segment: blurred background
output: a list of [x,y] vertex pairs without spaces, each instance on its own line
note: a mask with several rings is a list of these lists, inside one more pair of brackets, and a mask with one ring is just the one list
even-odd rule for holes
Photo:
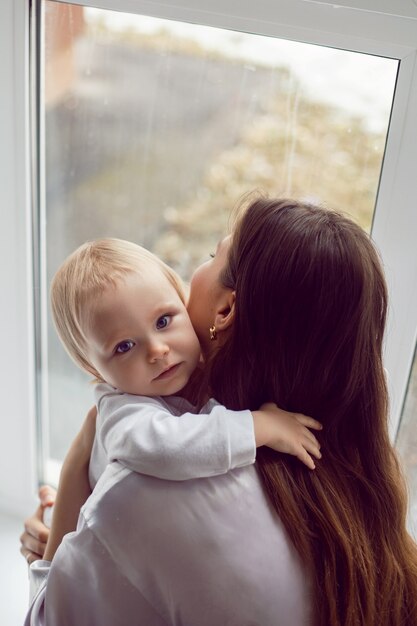
[[[154,251],[188,280],[194,268],[204,260],[227,232],[230,212],[243,194],[254,189],[314,201],[349,214],[369,233],[371,229],[398,67],[396,60],[244,33],[47,1],[45,5],[42,51],[43,69],[42,105],[44,197],[46,259],[43,271],[47,286],[62,260],[85,240],[107,235],[132,240]],[[48,311],[43,400],[45,481],[56,482],[60,463],[92,400],[92,389],[88,377],[78,370],[58,343]],[[417,492],[416,460],[417,428],[411,423],[417,384],[411,385],[398,442],[411,484]]]

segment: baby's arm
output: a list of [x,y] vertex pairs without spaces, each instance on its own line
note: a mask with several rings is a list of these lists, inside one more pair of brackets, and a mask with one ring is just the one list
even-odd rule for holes
[[45,560],[51,561],[64,536],[76,529],[80,509],[91,493],[88,477],[88,469],[92,445],[95,436],[96,408],[90,410],[80,431],[68,451],[61,470],[58,490],[54,507],[51,527],[44,555]]
[[106,391],[97,401],[99,414],[97,428],[97,445],[104,449],[107,462],[118,461],[133,471],[169,480],[186,480],[223,474],[234,468],[249,465],[255,461],[256,448],[252,414],[248,411],[227,411],[224,407],[216,406],[203,414],[189,412],[190,404],[178,398],[152,398],[120,393],[105,384],[97,386],[97,392]]
[[[229,411],[223,406],[215,405],[202,415],[189,412],[174,416],[168,405],[163,405],[159,399],[122,394],[104,384],[97,387],[100,418],[98,433],[99,440],[106,453],[108,462],[118,460],[131,470],[165,479],[180,480],[213,476],[226,473],[232,469],[252,464],[255,460],[256,446],[267,445],[279,450],[292,453],[299,452],[300,441],[312,438],[311,443],[304,447],[319,456],[318,444],[314,436],[290,414],[278,410],[274,404],[253,414],[249,411]],[[285,428],[278,419],[286,415]],[[166,398],[166,402],[173,403],[172,399]]]
[[320,445],[313,433],[308,429],[322,430],[322,425],[317,420],[298,413],[290,413],[278,408],[275,403],[266,403],[261,406],[259,411],[252,412],[254,421],[255,438],[257,447],[265,445],[277,451],[295,456],[311,469],[315,469],[315,464],[311,454],[318,459],[321,459]]

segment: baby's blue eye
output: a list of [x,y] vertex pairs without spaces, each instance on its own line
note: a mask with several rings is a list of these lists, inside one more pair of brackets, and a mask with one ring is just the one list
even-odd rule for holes
[[166,328],[168,326],[170,319],[171,316],[169,315],[164,315],[159,318],[158,319],[156,323],[156,328],[159,330]]
[[115,353],[123,354],[128,352],[135,346],[134,342],[130,340],[126,340],[119,343],[116,347]]

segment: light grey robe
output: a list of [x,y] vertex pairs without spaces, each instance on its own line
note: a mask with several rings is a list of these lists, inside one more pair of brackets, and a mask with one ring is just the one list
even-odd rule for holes
[[278,518],[265,497],[255,465],[234,470],[221,476],[179,482],[163,480],[135,473],[114,462],[108,466],[81,512],[77,532],[66,535],[51,564],[39,560],[30,567],[33,580],[46,576],[33,602],[25,624],[51,626],[167,626],[307,626],[311,624],[311,606],[308,578]]

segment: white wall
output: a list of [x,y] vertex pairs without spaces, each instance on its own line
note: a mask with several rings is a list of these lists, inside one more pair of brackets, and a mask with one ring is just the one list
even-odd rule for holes
[[1,174],[0,195],[1,220],[0,273],[1,303],[0,310],[0,327],[2,331],[0,364],[1,404],[0,505],[3,510],[26,513],[33,504],[33,495],[35,491],[34,446],[33,356],[31,259],[29,203],[28,98],[28,9],[26,0],[3,0],[0,9],[0,57],[1,61],[0,136],[0,170]]

